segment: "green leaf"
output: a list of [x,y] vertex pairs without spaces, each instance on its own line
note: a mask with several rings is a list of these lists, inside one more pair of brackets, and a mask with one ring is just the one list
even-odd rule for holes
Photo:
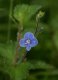
[[0,49],[1,47],[0,54],[5,57],[11,61],[12,61],[13,57],[14,57],[15,51],[16,46],[12,44],[0,44]]
[[41,6],[35,5],[26,5],[22,4],[24,5],[17,5],[14,10],[14,16],[18,21],[24,23],[22,22],[28,21],[31,17],[33,15],[41,8]]
[[15,80],[21,80],[26,79],[29,74],[29,70],[31,65],[29,64],[31,63],[25,62],[22,63],[17,66],[13,68],[12,75],[13,75]]

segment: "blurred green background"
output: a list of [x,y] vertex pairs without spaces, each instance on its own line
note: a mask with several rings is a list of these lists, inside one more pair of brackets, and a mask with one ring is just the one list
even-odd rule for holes
[[[0,80],[58,80],[58,0],[0,0]],[[24,33],[29,31],[34,33],[36,28],[36,19],[37,13],[38,15],[40,11],[44,12],[45,13],[44,16],[42,16],[38,22],[38,30],[42,28],[42,30],[41,31],[37,33],[37,38],[39,42],[38,46],[35,47],[30,50],[32,51],[29,51],[26,55],[27,60],[26,61],[22,61],[23,56],[25,53],[25,49],[23,48],[20,49],[22,50],[18,50],[18,56],[19,58],[17,63],[15,64],[17,65],[13,65],[13,61],[15,58],[16,50],[16,46],[18,45],[17,41],[17,37],[18,27],[20,31],[22,27],[22,35],[24,35]]]

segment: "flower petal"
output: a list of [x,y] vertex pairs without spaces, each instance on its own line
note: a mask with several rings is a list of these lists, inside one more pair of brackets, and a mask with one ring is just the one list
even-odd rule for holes
[[38,40],[35,38],[34,38],[31,43],[31,47],[35,47],[38,43]]
[[30,45],[27,45],[26,48],[27,51],[30,51],[31,47]]
[[25,47],[25,40],[23,39],[22,38],[19,42],[19,43],[21,47]]
[[29,32],[27,32],[26,34],[25,32],[24,38],[27,39],[33,39],[34,37],[33,33]]

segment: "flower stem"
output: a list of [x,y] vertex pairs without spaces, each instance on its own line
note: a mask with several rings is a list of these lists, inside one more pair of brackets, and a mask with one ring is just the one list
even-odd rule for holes
[[44,12],[40,11],[39,12],[36,16],[36,27],[34,35],[37,36],[37,33],[41,31],[42,29],[43,28],[39,28],[40,20],[44,15]]
[[[17,41],[18,43],[17,44],[16,51],[13,63],[16,67],[16,65],[17,63],[23,61],[24,59],[26,54],[25,53],[21,59],[19,59],[19,49],[21,49],[19,43],[19,42],[21,38],[23,29],[23,25],[21,23],[19,24],[18,22],[18,28],[17,37]],[[16,24],[17,24],[17,23],[16,22]],[[20,27],[19,28],[19,26],[20,26]],[[20,60],[20,61],[19,62],[19,60]]]

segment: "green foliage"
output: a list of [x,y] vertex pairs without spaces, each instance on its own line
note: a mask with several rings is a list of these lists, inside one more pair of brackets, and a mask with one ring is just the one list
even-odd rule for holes
[[41,8],[41,6],[35,5],[26,5],[22,4],[24,5],[17,5],[14,10],[14,17],[20,22],[22,22],[22,25],[25,21],[29,21],[32,16]]
[[[18,25],[14,22],[12,20],[10,17],[11,15],[12,16],[10,13],[10,16],[9,16],[9,5],[10,0],[9,1],[8,3],[7,1],[9,0],[6,0],[6,3],[4,4],[4,0],[0,0],[1,3],[0,7],[3,7],[0,10],[1,13],[0,14],[1,21],[0,24],[0,41],[2,42],[4,41],[5,43],[0,43],[0,71],[1,71],[6,74],[6,73],[10,76],[10,80],[58,80],[58,0],[31,0],[28,4],[27,2],[29,1],[25,0],[27,1],[19,0],[21,1],[17,0],[14,0],[13,6],[12,7],[12,11],[10,8],[11,13],[12,13],[13,11],[13,15],[16,20],[18,23]],[[37,36],[39,43],[39,45],[34,48],[30,49],[32,50],[26,54],[27,61],[26,59],[26,61],[22,61],[23,56],[25,53],[25,48],[21,48],[21,50],[19,47],[18,54],[19,59],[15,66],[13,63],[13,61],[15,58],[16,51],[17,41],[13,40],[17,37],[16,33],[17,35],[17,30],[19,23],[22,25],[24,30],[22,32],[22,36],[24,36],[24,32],[25,33],[29,31],[34,33],[36,28],[36,16],[39,16],[39,12],[42,13],[39,11],[42,11],[42,9],[45,14],[42,18],[41,16],[40,22],[38,22],[38,29],[43,28],[41,32],[38,32],[38,36]],[[9,25],[8,22],[8,18],[11,22],[9,27],[11,27],[10,30],[11,35],[10,36],[9,40],[9,44],[6,43],[7,42],[7,38],[8,26]],[[21,3],[22,2],[23,4],[15,4],[17,3]],[[5,75],[2,74],[3,78]],[[4,5],[8,6],[8,7],[5,7],[6,6]],[[4,10],[4,7],[6,8]],[[9,80],[7,79],[6,79],[4,80]],[[6,20],[7,18],[7,21],[5,21]],[[2,80],[1,77],[0,79]],[[3,4],[1,4],[2,2]],[[23,3],[27,3],[25,4]],[[4,13],[5,11],[5,15]],[[21,27],[20,25],[19,27]]]

